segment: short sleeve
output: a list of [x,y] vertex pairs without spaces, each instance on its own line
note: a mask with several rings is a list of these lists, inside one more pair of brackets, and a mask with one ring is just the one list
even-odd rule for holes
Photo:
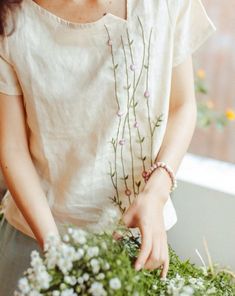
[[22,94],[22,90],[19,83],[15,70],[9,58],[8,41],[7,37],[3,38],[1,35],[0,42],[0,93],[3,93],[9,95],[20,95]]
[[175,20],[174,25],[173,56],[172,67],[176,66],[182,62],[189,55],[193,54],[216,30],[215,26],[209,17],[201,1],[202,0],[178,0],[173,2],[178,4],[174,6]]

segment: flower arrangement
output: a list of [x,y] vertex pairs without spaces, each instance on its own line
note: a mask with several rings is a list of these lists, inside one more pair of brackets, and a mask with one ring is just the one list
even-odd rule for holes
[[200,94],[203,96],[207,96],[199,100],[198,98],[197,102],[198,114],[197,123],[198,127],[202,128],[206,128],[210,126],[214,123],[217,129],[222,130],[230,121],[234,121],[235,119],[235,111],[231,108],[227,108],[222,112],[218,110],[216,110],[215,105],[213,101],[207,97],[208,93],[208,89],[205,82],[206,72],[202,69],[198,69],[196,72],[195,85],[195,89],[196,93]]
[[[135,234],[129,229],[125,228],[116,212],[112,209],[106,209],[102,218],[102,224],[105,229],[101,229],[92,232],[87,230],[74,227],[72,225],[68,226],[67,231],[61,239],[51,234],[47,237],[43,258],[36,250],[32,250],[30,267],[24,272],[24,276],[18,280],[18,290],[13,294],[16,296],[38,296],[42,295],[51,296],[65,296],[88,295],[98,296],[113,295],[141,296],[142,295],[179,295],[183,296],[190,295],[203,295],[230,296],[235,295],[235,276],[232,272],[224,270],[220,270],[215,266],[205,267],[207,266],[197,267],[188,260],[182,263],[169,244],[170,264],[167,278],[163,280],[160,276],[160,269],[150,270],[144,269],[137,271],[133,268],[133,264],[137,256],[141,241],[139,234]],[[103,221],[110,222],[105,226]]]

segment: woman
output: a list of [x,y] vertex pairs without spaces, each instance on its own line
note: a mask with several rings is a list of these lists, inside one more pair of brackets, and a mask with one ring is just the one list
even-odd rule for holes
[[[140,229],[142,239],[141,249],[135,264],[136,269],[144,268],[151,269],[162,267],[162,278],[167,276],[169,261],[166,231],[176,223],[177,218],[170,196],[175,176],[168,171],[176,172],[189,145],[196,124],[196,108],[191,54],[214,32],[215,28],[199,0],[157,1],[152,0],[92,1],[37,0],[9,1],[1,1],[0,86],[0,155],[2,170],[8,189],[3,201],[5,219],[1,223],[0,253],[1,257],[0,274],[1,282],[0,295],[11,295],[16,286],[17,280],[28,265],[30,250],[38,248],[42,252],[46,236],[50,231],[61,235],[64,223],[73,223],[80,227],[85,227],[96,223],[103,209],[108,205],[117,206],[123,213],[123,220],[128,227]],[[142,178],[153,163],[163,161],[166,166],[155,169],[147,182]]]

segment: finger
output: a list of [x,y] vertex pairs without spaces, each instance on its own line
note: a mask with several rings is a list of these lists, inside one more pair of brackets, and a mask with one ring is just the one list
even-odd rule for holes
[[116,231],[115,230],[112,234],[112,235],[115,240],[119,240],[119,239],[123,238],[123,235],[120,233]]
[[122,220],[126,227],[133,227],[136,225],[133,226],[133,215],[131,209],[132,208],[128,208],[128,209],[125,213],[124,215],[123,213]]
[[162,278],[166,278],[169,268],[169,259],[170,261],[169,256],[168,244],[166,247],[166,254],[165,258],[166,258],[163,264],[163,268],[161,272],[161,276]]
[[165,279],[167,275],[169,268],[169,259],[165,259],[167,260],[163,263],[163,268],[161,272],[161,278]]
[[159,243],[153,243],[151,254],[149,256],[146,262],[144,267],[151,270],[155,269],[161,266],[163,262],[162,260],[161,262],[161,244]]
[[141,235],[141,245],[140,252],[137,259],[135,263],[135,267],[137,271],[138,270],[141,269],[144,265],[151,251],[152,243],[152,238],[150,229],[146,226],[142,226],[140,227]]

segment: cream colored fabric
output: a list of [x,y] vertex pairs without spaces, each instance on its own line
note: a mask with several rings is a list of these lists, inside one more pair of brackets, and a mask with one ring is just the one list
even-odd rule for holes
[[[23,94],[30,133],[29,143],[32,157],[53,214],[59,227],[67,222],[82,226],[95,224],[105,206],[115,207],[110,198],[120,198],[124,206],[128,206],[128,188],[133,199],[133,188],[142,190],[144,183],[142,176],[143,170],[148,168],[160,149],[167,123],[172,68],[184,61],[187,56],[195,51],[216,29],[206,13],[203,4],[198,0],[127,0],[128,16],[127,20],[109,13],[98,20],[90,23],[74,23],[64,20],[44,9],[31,0],[24,0],[21,9],[13,13],[12,17],[16,25],[16,31],[0,43],[0,92],[12,95]],[[9,191],[4,198],[4,212],[9,223],[29,236],[34,236],[22,215],[17,208]],[[170,197],[164,208],[164,219],[166,230],[170,229],[177,221],[177,215]]]

